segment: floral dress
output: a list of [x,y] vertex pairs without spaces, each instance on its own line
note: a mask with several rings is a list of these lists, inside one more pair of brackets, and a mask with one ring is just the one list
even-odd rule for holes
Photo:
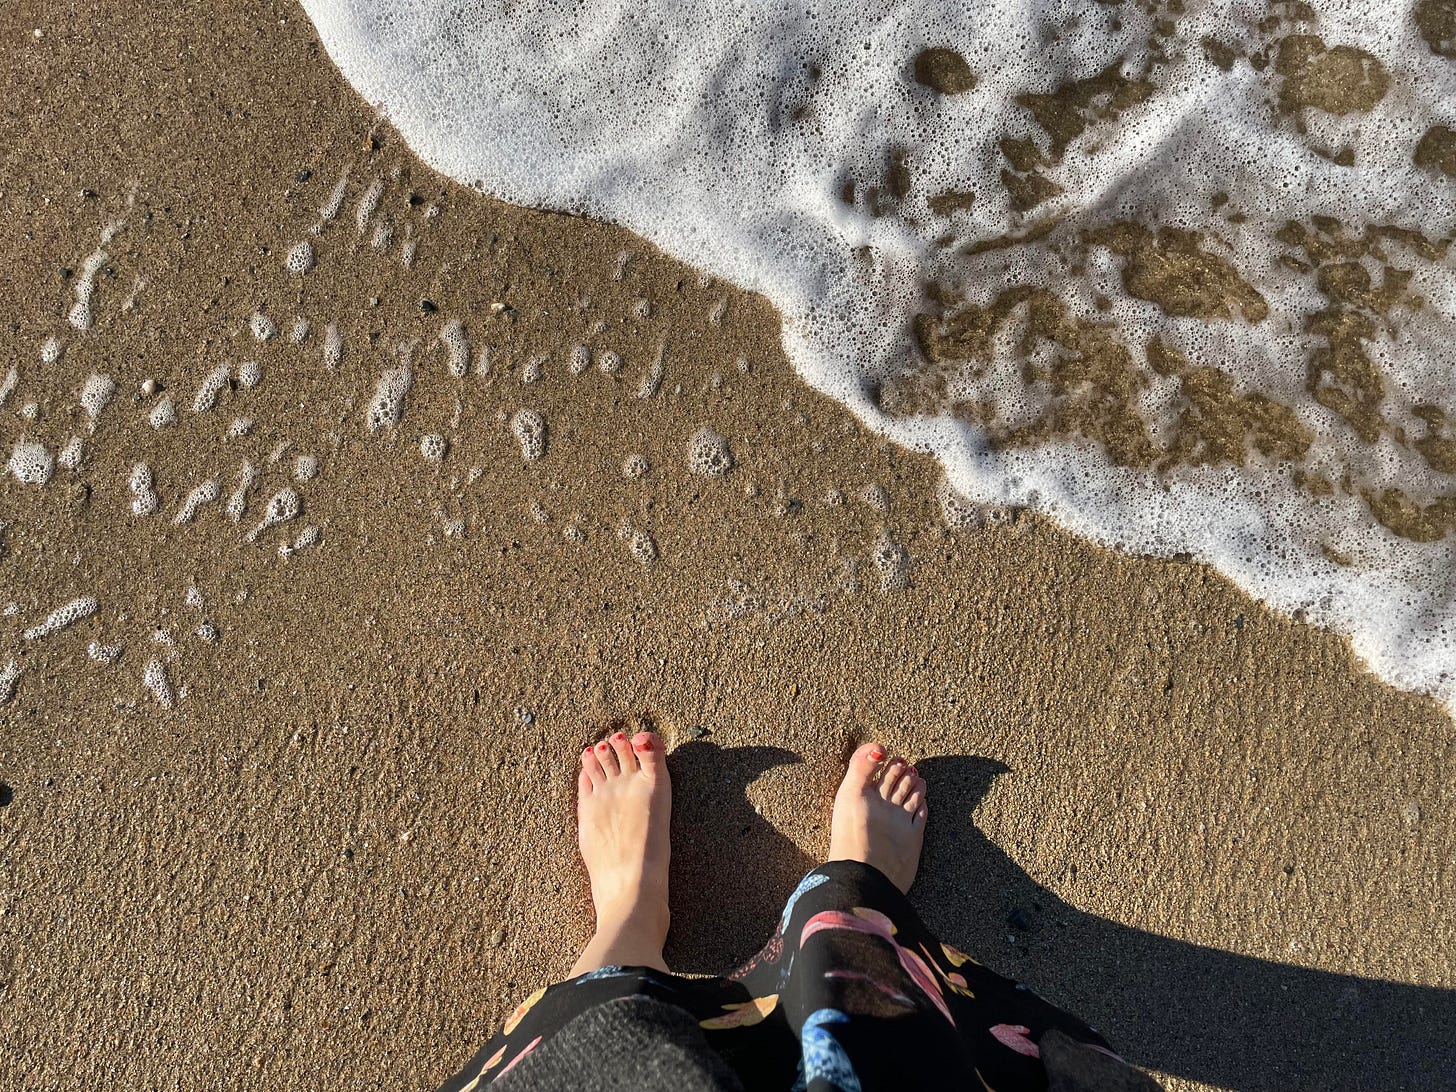
[[[725,977],[691,979],[640,967],[607,967],[536,991],[519,1005],[500,1030],[440,1092],[474,1092],[510,1073],[585,1009],[624,998],[649,998],[687,1011],[702,1031],[702,1041],[732,1069],[744,1089],[816,1092],[859,1092],[872,1089],[956,1088],[982,1092],[1093,1088],[1158,1088],[1156,1084],[1122,1061],[1093,1028],[933,937],[904,896],[878,869],[854,862],[832,862],[810,871],[790,896],[772,938],[747,964]],[[1102,1075],[1090,1084],[1075,1077],[1078,1067]]]

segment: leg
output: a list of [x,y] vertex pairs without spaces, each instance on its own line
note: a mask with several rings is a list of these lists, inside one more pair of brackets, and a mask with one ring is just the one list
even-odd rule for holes
[[580,851],[588,869],[597,921],[595,933],[568,974],[573,977],[611,965],[640,966],[666,971],[662,950],[669,924],[668,895],[669,831],[671,792],[661,739],[651,732],[640,733],[630,739],[621,731],[583,753],[578,781],[578,834]]

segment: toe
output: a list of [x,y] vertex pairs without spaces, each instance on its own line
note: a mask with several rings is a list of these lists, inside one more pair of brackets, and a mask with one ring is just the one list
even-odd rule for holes
[[906,768],[906,763],[898,757],[891,760],[886,766],[879,783],[879,793],[883,799],[889,800],[902,778]]
[[915,789],[918,783],[918,779],[911,768],[907,768],[902,774],[888,799],[897,806],[904,805],[911,794]]
[[603,770],[606,778],[610,779],[620,774],[620,770],[615,753],[608,741],[601,741],[595,745],[595,755]]
[[625,732],[617,731],[608,740],[621,771],[625,773],[635,772],[639,767]]
[[913,816],[925,806],[925,784],[917,779],[912,791],[907,793],[906,798],[902,801],[895,801],[901,804],[905,812]]
[[664,769],[664,748],[661,740],[654,732],[640,732],[631,739],[631,750],[642,772],[650,777],[660,776]]
[[578,792],[579,796],[584,796],[589,795],[593,787],[593,782],[583,763],[583,768],[579,771],[578,780]]
[[923,828],[928,818],[928,809],[926,804],[922,802],[916,811],[913,817],[913,825],[918,828]]
[[593,750],[589,748],[582,753],[582,763],[583,771],[594,786],[602,784],[605,780],[605,774],[601,765]]

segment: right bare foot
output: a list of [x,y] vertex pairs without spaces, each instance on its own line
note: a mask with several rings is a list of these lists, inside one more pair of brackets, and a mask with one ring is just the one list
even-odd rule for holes
[[578,784],[578,844],[588,871],[597,919],[597,931],[571,972],[571,977],[612,964],[649,966],[665,970],[661,952],[669,924],[668,899],[669,831],[671,791],[662,740],[652,732],[642,732],[629,739],[622,731],[582,752]]
[[887,761],[883,746],[871,743],[856,749],[834,802],[829,861],[850,860],[872,865],[886,875],[902,892],[908,892],[917,872],[927,817],[926,783],[904,759],[895,756]]

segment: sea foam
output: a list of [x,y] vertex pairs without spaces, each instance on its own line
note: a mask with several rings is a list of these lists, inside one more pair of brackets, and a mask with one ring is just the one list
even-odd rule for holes
[[[694,5],[406,0],[303,0],[328,50],[349,80],[434,168],[513,203],[588,214],[626,226],[709,273],[765,295],[782,311],[784,348],[799,373],[883,434],[940,459],[955,494],[978,506],[1034,506],[1090,540],[1133,552],[1200,557],[1276,608],[1349,633],[1356,649],[1387,681],[1456,703],[1456,279],[1456,85],[1447,0],[1300,3],[1188,0],[1176,6],[1062,2]],[[370,188],[359,208],[361,229],[374,211]],[[710,322],[734,321],[724,303]]]

